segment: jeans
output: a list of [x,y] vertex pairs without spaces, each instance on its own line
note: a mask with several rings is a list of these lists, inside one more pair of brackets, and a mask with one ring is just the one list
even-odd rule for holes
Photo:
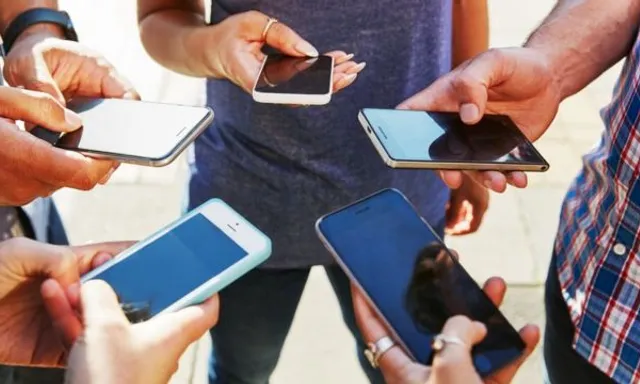
[[[213,343],[213,351],[210,363],[209,383],[214,384],[267,384],[275,368],[311,269],[279,270],[257,269],[250,272],[220,292],[220,302],[221,308],[219,322],[211,331]],[[367,347],[356,326],[348,278],[338,266],[332,266],[324,268],[340,304],[344,321],[356,340],[360,362],[371,383],[384,383],[382,375],[371,367],[362,352]]]
[[[0,365],[0,384],[60,384],[64,383],[64,376],[65,372],[63,369],[47,368],[36,368],[16,367]],[[68,239],[60,216],[53,203],[49,213],[49,219],[47,237],[47,241],[52,244],[59,245],[68,245]]]
[[607,384],[614,383],[612,379],[593,366],[573,349],[572,344],[575,331],[575,327],[571,319],[567,304],[563,298],[556,268],[556,257],[554,253],[547,278],[545,290],[546,324],[543,351],[549,384]]

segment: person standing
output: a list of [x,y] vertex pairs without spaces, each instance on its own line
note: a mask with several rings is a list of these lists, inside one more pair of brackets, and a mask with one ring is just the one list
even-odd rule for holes
[[[317,217],[384,187],[398,187],[419,207],[421,214],[443,234],[446,226],[457,234],[476,230],[488,205],[488,192],[470,182],[450,196],[449,191],[434,172],[393,170],[386,167],[356,121],[359,107],[392,107],[450,69],[451,65],[487,49],[487,1],[459,0],[300,1],[212,0],[210,20],[205,20],[205,4],[199,0],[138,0],[139,22],[142,42],[150,55],[163,66],[186,75],[207,78],[207,102],[217,114],[211,127],[197,140],[190,160],[191,170],[188,207],[193,208],[213,197],[220,197],[273,238],[274,255],[260,268],[244,276],[220,294],[222,310],[218,326],[211,331],[213,346],[210,383],[267,383],[275,367],[312,266],[323,265],[341,305],[344,321],[355,336],[359,350],[366,348],[355,324],[348,278],[334,263],[313,232]],[[249,92],[258,74],[265,45],[291,56],[314,56],[327,51],[336,58],[334,91],[340,91],[327,106],[302,108],[254,103]],[[371,368],[361,352],[359,358],[371,382],[382,382],[382,376]]]

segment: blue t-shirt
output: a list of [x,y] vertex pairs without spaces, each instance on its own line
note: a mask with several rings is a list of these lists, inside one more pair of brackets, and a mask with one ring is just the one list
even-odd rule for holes
[[354,54],[357,61],[366,61],[367,65],[353,84],[333,97],[330,104],[320,107],[299,108],[255,103],[250,95],[226,80],[209,80],[207,87],[208,104],[215,112],[215,122],[196,142],[191,164],[189,207],[194,207],[213,197],[221,198],[267,234],[273,240],[273,255],[264,266],[274,268],[300,268],[331,263],[332,259],[316,237],[314,223],[320,216],[383,188],[394,187],[405,193],[432,225],[441,227],[449,192],[436,174],[430,171],[392,170],[384,164],[358,122],[358,110],[363,107],[392,108],[408,97],[427,86],[450,68],[451,24],[451,0],[269,0],[215,0],[212,5],[212,23],[218,23],[230,15],[255,9],[284,22],[322,52],[341,50]]

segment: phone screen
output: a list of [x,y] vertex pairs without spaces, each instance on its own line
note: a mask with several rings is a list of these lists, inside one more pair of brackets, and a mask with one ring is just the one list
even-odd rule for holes
[[147,308],[149,317],[154,316],[238,262],[247,256],[247,252],[202,214],[196,214],[147,245],[117,262],[92,278],[106,281],[115,291],[123,305],[138,308],[143,307]]
[[145,159],[162,159],[170,154],[185,138],[192,136],[193,130],[204,129],[203,123],[212,116],[207,108],[116,99],[78,99],[70,102],[68,107],[79,114],[83,121],[83,128],[63,135],[53,135],[42,128],[35,128],[31,133],[61,148],[99,154],[113,154]]
[[462,122],[458,113],[446,113],[400,110],[374,109],[364,109],[363,113],[376,136],[393,160],[407,162],[470,163],[491,163],[534,164],[539,165],[545,169],[547,164],[531,143],[507,116],[497,115],[485,115],[476,125],[468,125]]
[[291,57],[277,54],[267,56],[265,63],[256,86],[255,91],[265,93],[288,94],[325,95],[331,92],[332,85],[331,83],[333,67],[333,61],[331,57],[327,56],[321,56],[314,58],[307,57],[303,58]]
[[348,271],[359,284],[416,360],[429,365],[433,357],[431,347],[432,338],[441,331],[445,322],[453,315],[462,314],[487,325],[488,335],[473,351],[475,367],[482,375],[486,375],[502,367],[520,356],[525,346],[519,335],[471,277],[453,257],[433,231],[418,215],[412,206],[401,194],[394,190],[386,190],[326,217],[321,221],[319,229]]

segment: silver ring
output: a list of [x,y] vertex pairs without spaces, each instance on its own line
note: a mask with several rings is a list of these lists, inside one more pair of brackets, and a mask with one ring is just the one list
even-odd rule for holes
[[459,338],[455,336],[448,335],[442,334],[437,334],[433,339],[431,346],[434,353],[438,353],[444,350],[447,344],[454,344],[458,345],[465,346],[465,343]]
[[273,25],[274,24],[279,22],[277,19],[269,17],[265,26],[262,32],[261,38],[263,42],[264,40],[265,42],[268,33],[271,28]]
[[371,365],[374,369],[379,367],[379,362],[382,356],[397,344],[388,336],[384,336],[374,342],[368,344],[368,348],[364,352],[365,356]]

